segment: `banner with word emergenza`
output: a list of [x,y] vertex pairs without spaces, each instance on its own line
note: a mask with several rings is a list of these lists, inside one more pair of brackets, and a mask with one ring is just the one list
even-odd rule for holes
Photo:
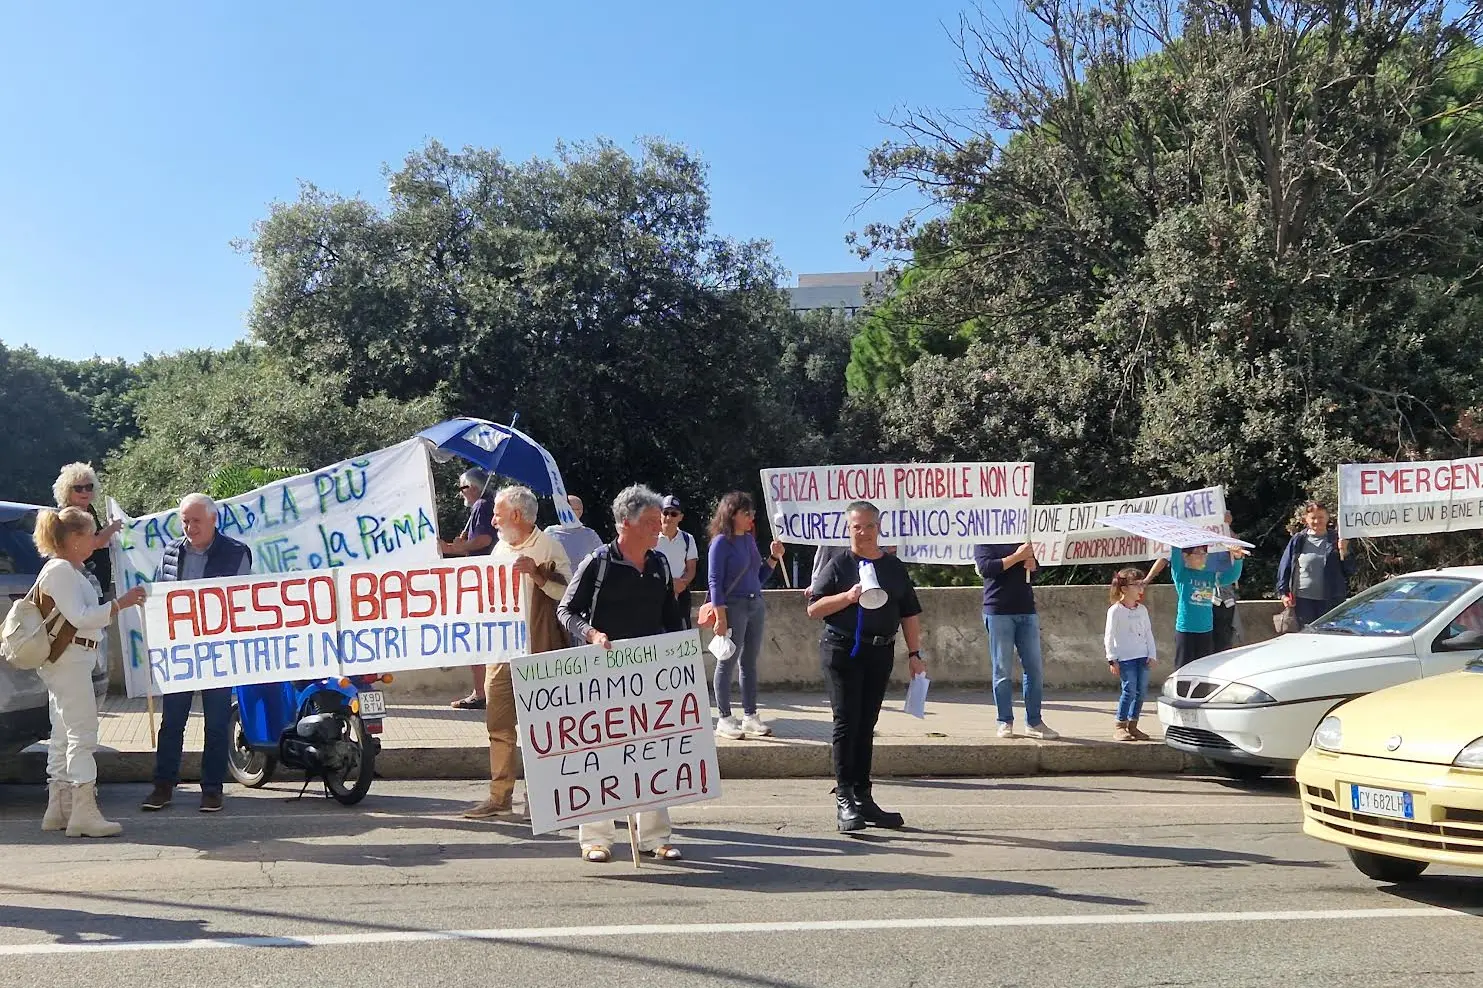
[[[1031,541],[1035,544],[1037,561],[1041,566],[1119,564],[1150,560],[1166,553],[1167,546],[1142,537],[1098,527],[1103,518],[1124,514],[1145,514],[1175,517],[1212,531],[1223,531],[1226,508],[1224,487],[1215,486],[1195,490],[1128,499],[1063,505],[1034,505],[1031,509]],[[973,565],[973,543],[953,546],[909,544],[899,548],[902,561],[943,565]]]
[[170,693],[257,683],[385,673],[412,669],[505,662],[527,651],[526,623],[520,611],[520,580],[510,563],[484,558],[425,566],[342,567],[324,571],[161,583],[152,588],[143,608],[149,674],[159,692]]
[[[425,445],[419,438],[278,482],[218,503],[219,531],[251,547],[254,573],[282,573],[385,562],[408,564],[439,559],[433,485]],[[178,509],[132,519],[110,500],[109,515],[125,524],[112,549],[115,583],[120,591],[152,581],[169,543],[183,536]],[[125,681],[129,697],[143,696],[150,686],[146,640],[139,610],[130,608],[119,615]]]
[[881,510],[880,541],[883,545],[998,542],[1025,538],[1033,492],[1034,464],[1026,462],[995,463],[888,464],[767,469],[761,470],[766,508],[776,539],[795,544],[850,545],[845,508],[854,501],[869,501]]
[[1483,456],[1464,459],[1402,463],[1346,464],[1339,466],[1339,533],[1341,538],[1351,538],[1461,531],[1483,528]]
[[511,660],[532,831],[540,834],[588,822],[616,819],[636,812],[717,798],[720,794],[718,765],[699,635],[695,630],[615,642],[610,650],[591,645]]

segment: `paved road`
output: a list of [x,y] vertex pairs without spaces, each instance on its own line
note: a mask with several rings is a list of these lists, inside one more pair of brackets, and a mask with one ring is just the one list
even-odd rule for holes
[[847,840],[833,833],[824,785],[816,781],[734,782],[720,802],[676,810],[689,860],[679,865],[585,864],[569,838],[530,836],[514,823],[477,824],[455,816],[479,791],[467,783],[380,783],[361,809],[344,810],[318,797],[286,804],[287,789],[229,796],[226,814],[196,814],[190,793],[169,813],[144,817],[131,809],[145,787],[111,786],[105,804],[129,826],[120,840],[83,842],[40,833],[36,790],[0,789],[0,986],[359,985],[701,986],[1127,986],[1476,986],[1481,983],[1483,879],[1442,871],[1407,891],[1379,888],[1355,873],[1339,851],[1301,836],[1290,786],[1241,789],[1208,778],[1096,776],[924,781],[881,786],[881,798],[906,812],[911,830]]

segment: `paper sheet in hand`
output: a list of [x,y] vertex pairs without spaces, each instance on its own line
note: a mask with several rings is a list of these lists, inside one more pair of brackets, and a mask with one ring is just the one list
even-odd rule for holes
[[930,681],[925,674],[920,673],[913,676],[909,684],[903,708],[903,712],[918,718],[925,718],[925,705]]
[[1143,514],[1124,514],[1101,519],[1101,524],[1152,540],[1181,548],[1220,544],[1252,548],[1252,544],[1239,539],[1206,529],[1183,520],[1167,516]]

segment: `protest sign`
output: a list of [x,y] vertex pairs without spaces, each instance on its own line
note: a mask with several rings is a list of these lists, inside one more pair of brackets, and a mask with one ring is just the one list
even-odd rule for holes
[[1483,529],[1483,456],[1465,459],[1405,463],[1349,464],[1339,466],[1339,533],[1342,538],[1370,537]]
[[533,833],[543,833],[588,822],[615,819],[641,811],[718,798],[720,785],[699,634],[695,630],[615,642],[611,649],[587,646],[514,659],[511,666]]
[[[280,573],[387,562],[411,564],[439,559],[432,480],[423,440],[414,439],[386,449],[268,485],[218,504],[219,531],[250,546],[254,573]],[[125,523],[111,550],[116,586],[120,591],[152,581],[169,543],[183,536],[177,509],[137,518],[127,517],[111,499],[108,515]],[[128,609],[119,615],[125,683],[129,697],[142,696],[150,688],[149,660],[142,618],[137,609]]]
[[1177,518],[1167,516],[1140,514],[1124,514],[1101,519],[1101,524],[1156,542],[1183,549],[1211,545],[1223,545],[1253,548],[1252,544],[1226,534],[1208,529]]
[[[1118,500],[1061,505],[1034,505],[1031,510],[1031,541],[1035,544],[1037,561],[1041,566],[1118,564],[1150,560],[1166,553],[1166,546],[1145,538],[1098,529],[1098,522],[1105,517],[1124,514],[1153,514],[1179,518],[1212,531],[1223,531],[1226,507],[1224,487],[1216,486],[1195,490]],[[944,565],[973,565],[973,544],[960,544],[955,546],[910,544],[899,547],[899,555],[904,562]]]
[[447,561],[424,567],[345,568],[335,571],[339,587],[340,649],[343,675],[369,675],[402,670],[505,662],[527,651],[527,627],[522,606],[522,576],[513,570],[513,560],[487,556]]
[[995,463],[887,464],[766,469],[761,472],[766,508],[776,538],[788,543],[816,545],[850,545],[845,510],[852,501],[867,500],[881,510],[880,542],[887,545],[927,545],[1007,541],[1025,537],[1033,492],[1034,464],[1007,462]]
[[520,606],[520,581],[510,565],[485,558],[423,567],[365,567],[165,583],[153,587],[143,607],[149,673],[158,692],[169,693],[256,683],[384,673],[418,668],[504,662],[526,651],[526,628]]

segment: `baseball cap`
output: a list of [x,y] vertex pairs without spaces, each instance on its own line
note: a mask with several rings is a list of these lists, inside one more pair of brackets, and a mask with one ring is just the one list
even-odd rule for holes
[[662,501],[662,510],[667,511],[683,511],[680,500],[672,495],[664,497]]

